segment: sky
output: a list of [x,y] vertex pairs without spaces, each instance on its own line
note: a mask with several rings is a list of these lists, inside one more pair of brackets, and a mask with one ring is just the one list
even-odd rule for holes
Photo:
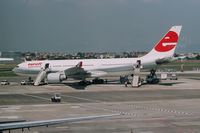
[[112,52],[135,51],[150,51],[154,45],[168,30],[172,25],[182,25],[183,27],[177,48],[177,52],[200,52],[200,0],[0,0],[0,51],[24,51],[57,52],[66,52],[70,53],[75,52]]

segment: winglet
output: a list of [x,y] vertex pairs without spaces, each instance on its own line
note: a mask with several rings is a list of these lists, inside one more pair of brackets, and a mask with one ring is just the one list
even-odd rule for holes
[[81,68],[82,68],[82,61],[80,61],[76,66],[76,67]]

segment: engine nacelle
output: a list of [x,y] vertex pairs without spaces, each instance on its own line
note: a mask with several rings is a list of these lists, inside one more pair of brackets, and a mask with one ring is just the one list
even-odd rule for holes
[[55,73],[49,73],[47,76],[47,82],[50,83],[59,83],[66,79],[66,78],[65,74]]

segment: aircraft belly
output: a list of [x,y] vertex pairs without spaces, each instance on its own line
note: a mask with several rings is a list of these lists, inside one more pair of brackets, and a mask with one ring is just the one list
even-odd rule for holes
[[119,67],[111,68],[99,69],[101,70],[109,73],[110,72],[119,72],[124,71],[133,70],[133,66],[121,66]]

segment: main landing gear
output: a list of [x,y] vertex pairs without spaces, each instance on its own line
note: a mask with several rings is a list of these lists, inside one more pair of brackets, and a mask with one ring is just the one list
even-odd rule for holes
[[105,79],[98,78],[94,78],[94,79],[90,81],[84,80],[80,81],[79,84],[80,85],[85,85],[98,84],[107,84],[107,79],[103,80]]

